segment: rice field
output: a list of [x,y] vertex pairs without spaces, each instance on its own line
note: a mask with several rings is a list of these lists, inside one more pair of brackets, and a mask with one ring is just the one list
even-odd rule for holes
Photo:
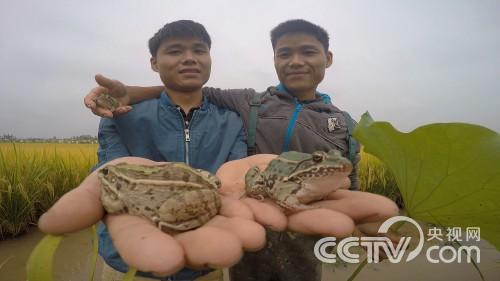
[[360,190],[383,195],[391,199],[398,204],[399,208],[403,208],[403,201],[395,179],[391,172],[388,169],[379,159],[372,155],[361,151],[361,160],[358,167],[358,175],[360,182]]
[[30,226],[35,224],[39,216],[44,212],[60,197],[65,193],[78,185],[81,180],[88,174],[90,169],[97,161],[96,154],[97,144],[50,144],[36,143],[30,144],[8,143],[0,143],[0,240],[16,236],[25,232]]
[[[97,144],[75,144],[33,143],[29,144],[23,143],[0,143],[0,240],[6,239],[17,236],[27,231],[30,226],[35,225],[38,218],[44,212],[59,198],[65,193],[78,185],[97,162],[96,152]],[[359,174],[361,186],[361,190],[382,194],[398,202],[400,198],[394,179],[378,159],[366,153],[362,153],[362,160],[359,165]]]

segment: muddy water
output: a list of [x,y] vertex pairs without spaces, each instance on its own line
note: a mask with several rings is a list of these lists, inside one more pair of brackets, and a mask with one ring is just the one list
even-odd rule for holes
[[[408,263],[392,264],[386,261],[378,264],[368,264],[361,272],[355,280],[360,281],[397,280],[411,281],[416,280],[436,281],[449,280],[466,281],[481,280],[477,272],[471,264],[462,263],[438,264],[431,264],[425,259],[425,254],[421,254],[418,258]],[[69,235],[61,242],[61,246],[56,253],[54,268],[56,268],[55,281],[87,281],[90,270],[90,261],[91,239],[90,231],[86,230]],[[0,264],[6,261],[0,269],[0,281],[26,281],[25,265],[30,252],[43,235],[34,228],[28,233],[16,239],[0,242]],[[479,267],[488,281],[500,281],[500,252],[486,242],[482,241],[478,245],[481,249],[481,260]],[[357,266],[344,264],[328,265],[324,264],[323,281],[346,280]],[[100,273],[101,265],[99,264],[96,272]],[[94,281],[100,281],[98,273]]]
[[[90,270],[90,252],[92,248],[91,234],[90,230],[85,230],[67,236],[62,240],[60,246],[57,250],[55,255],[54,266],[55,269],[54,280],[59,281],[88,281]],[[15,239],[4,241],[0,241],[0,263],[7,261],[0,270],[0,281],[21,281],[26,280],[25,266],[30,253],[34,247],[42,238],[44,234],[40,233],[36,228],[32,228],[29,233]],[[96,272],[100,272],[102,264],[98,263]],[[94,281],[100,281],[97,277]]]

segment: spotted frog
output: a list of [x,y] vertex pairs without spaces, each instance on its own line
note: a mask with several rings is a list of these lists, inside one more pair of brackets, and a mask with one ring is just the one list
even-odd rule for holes
[[152,221],[164,232],[176,232],[185,231],[199,227],[209,220],[219,212],[221,205],[221,200],[217,191],[221,184],[217,177],[206,171],[199,169],[195,169],[183,163],[174,163],[169,162],[159,165],[151,166],[122,163],[106,166],[98,172],[98,177],[102,183],[101,200],[106,212],[113,214],[127,213],[144,217]]
[[97,105],[104,108],[109,110],[113,112],[114,111],[120,106],[120,104],[117,99],[106,93],[102,94],[100,94],[95,101]]

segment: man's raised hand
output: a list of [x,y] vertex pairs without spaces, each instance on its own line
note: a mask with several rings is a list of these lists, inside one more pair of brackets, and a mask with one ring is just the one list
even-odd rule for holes
[[[130,102],[130,98],[127,94],[127,91],[125,85],[119,81],[110,79],[98,73],[95,77],[96,82],[99,86],[92,89],[84,98],[84,102],[85,106],[89,108],[94,114],[102,117],[111,118],[116,115],[120,115],[128,112],[133,108],[129,106]],[[106,93],[117,99],[120,104],[120,106],[113,111],[113,112],[103,107],[97,105],[96,101],[99,96]]]

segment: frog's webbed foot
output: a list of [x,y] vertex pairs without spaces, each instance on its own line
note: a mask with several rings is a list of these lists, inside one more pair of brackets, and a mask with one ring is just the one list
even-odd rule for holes
[[154,222],[157,227],[162,231],[167,233],[183,231],[191,230],[200,226],[203,224],[198,219],[194,219],[186,221],[179,223],[169,223],[159,220],[159,218],[155,218],[157,219],[153,219]]

